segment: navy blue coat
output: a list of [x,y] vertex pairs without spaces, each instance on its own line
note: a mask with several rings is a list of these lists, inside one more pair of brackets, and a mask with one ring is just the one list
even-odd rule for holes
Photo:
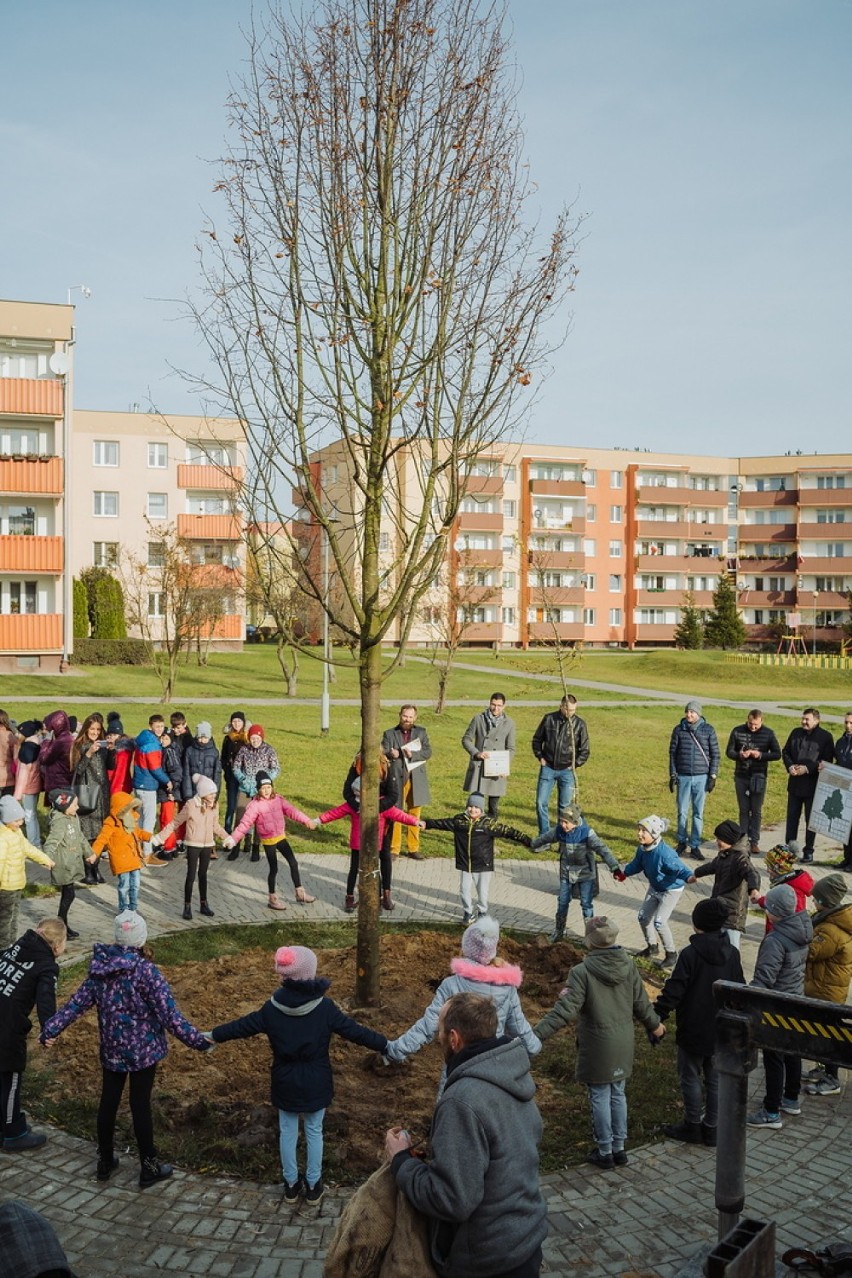
[[333,1078],[328,1047],[333,1033],[374,1051],[385,1053],[388,1041],[386,1037],[360,1024],[343,1013],[333,1000],[324,996],[330,984],[328,980],[298,981],[286,979],[261,1009],[246,1016],[215,1028],[212,1032],[214,1042],[219,1043],[266,1033],[273,1051],[271,1071],[271,1101],[278,1109],[295,1113],[310,1113],[327,1108],[333,1098]]

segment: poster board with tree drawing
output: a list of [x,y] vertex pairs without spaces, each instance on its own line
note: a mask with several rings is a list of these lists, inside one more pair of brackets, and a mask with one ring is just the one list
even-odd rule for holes
[[843,844],[848,841],[852,824],[852,770],[827,764],[820,770],[808,827]]

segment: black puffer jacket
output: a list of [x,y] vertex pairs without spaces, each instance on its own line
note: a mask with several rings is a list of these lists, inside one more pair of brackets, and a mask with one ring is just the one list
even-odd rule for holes
[[503,838],[529,848],[532,838],[516,829],[503,824],[490,817],[484,816],[475,821],[471,820],[466,811],[444,819],[426,819],[425,824],[426,829],[451,831],[454,835],[456,869],[470,873],[479,873],[494,870],[494,842],[496,838]]
[[[834,750],[834,762],[839,766],[847,769],[852,770],[852,733],[845,733],[836,739]],[[20,759],[24,748],[22,747],[19,756]]]
[[[776,736],[773,731],[763,724],[754,732],[750,731],[746,723],[733,728],[726,747],[726,756],[735,762],[735,777],[748,777],[758,774],[767,775],[768,763],[780,760],[781,750]],[[745,759],[740,757],[740,750],[760,750],[760,759],[749,758]]]
[[729,909],[727,926],[743,932],[746,923],[749,891],[760,888],[760,875],[754,867],[749,854],[749,838],[745,835],[727,850],[719,852],[715,858],[695,868],[693,872],[697,878],[712,875],[716,876],[710,896],[721,899]]
[[715,1043],[715,1009],[712,986],[716,980],[745,983],[740,956],[724,932],[707,932],[693,935],[685,949],[681,950],[674,969],[653,1007],[663,1021],[673,1011],[677,1013],[676,1043],[689,1053],[704,1058],[712,1056]]
[[212,740],[202,745],[193,737],[184,749],[183,762],[182,798],[185,801],[194,795],[195,791],[192,776],[197,773],[211,779],[219,790],[221,789],[222,767],[218,749]]
[[540,722],[532,739],[532,750],[536,758],[545,760],[546,764],[554,770],[577,769],[583,766],[590,756],[590,743],[587,725],[579,715],[565,716],[558,710],[546,715]]

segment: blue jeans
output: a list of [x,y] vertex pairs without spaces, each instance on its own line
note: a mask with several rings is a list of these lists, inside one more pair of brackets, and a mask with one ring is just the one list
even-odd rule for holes
[[[692,850],[697,849],[701,841],[703,813],[706,797],[707,776],[703,774],[695,776],[677,775],[677,844],[688,844]],[[690,807],[692,815],[691,833],[688,833]]]
[[575,787],[575,772],[569,768],[556,770],[542,763],[540,767],[536,793],[536,804],[539,830],[539,834],[543,834],[554,824],[549,819],[548,809],[554,786],[558,787],[558,805],[560,809],[569,805],[573,798]]
[[[577,883],[579,892],[582,915],[585,920],[594,917],[594,889],[595,885],[594,878]],[[557,919],[563,922],[567,916],[572,896],[572,884],[566,879],[561,879],[559,890],[557,908]]]
[[603,1155],[623,1151],[627,1136],[627,1106],[625,1088],[625,1080],[605,1084],[589,1084],[588,1089],[591,1108],[593,1132],[599,1153]]
[[119,914],[126,910],[137,911],[138,893],[140,878],[140,869],[135,869],[117,875],[118,907]]
[[[321,1109],[313,1112],[301,1115],[304,1127],[306,1147],[306,1178],[308,1186],[312,1187],[321,1179],[323,1152],[323,1123],[325,1110]],[[279,1110],[279,1145],[283,1176],[286,1182],[293,1185],[299,1177],[296,1156],[300,1114]]]

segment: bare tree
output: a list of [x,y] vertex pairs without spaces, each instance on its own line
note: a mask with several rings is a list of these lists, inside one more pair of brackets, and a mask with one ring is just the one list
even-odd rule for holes
[[546,647],[553,655],[564,696],[570,691],[568,675],[582,661],[582,638],[570,639],[565,636],[562,615],[563,600],[567,590],[573,590],[576,584],[582,586],[584,580],[578,570],[554,567],[554,553],[547,548],[546,540],[533,537],[528,548],[528,564],[531,605],[541,610],[545,634],[538,637],[538,643]]
[[[574,281],[574,226],[566,210],[543,241],[530,226],[526,208],[534,193],[523,158],[510,51],[502,29],[503,7],[488,0],[328,0],[295,16],[272,13],[264,29],[251,29],[245,72],[229,102],[232,141],[217,184],[226,208],[201,237],[206,297],[191,307],[219,374],[203,383],[217,409],[244,420],[253,471],[266,486],[266,510],[282,515],[282,488],[295,480],[303,518],[327,545],[344,601],[330,617],[356,655],[359,669],[363,758],[357,998],[374,1003],[379,996],[377,846],[381,682],[404,648],[416,608],[443,561],[472,458],[507,436],[522,408],[518,396],[542,371],[563,334],[540,335]],[[348,472],[347,501],[330,508],[316,451],[335,438]],[[421,500],[404,507],[398,502],[401,468],[413,454],[417,461]],[[305,562],[305,590],[332,614],[318,553]],[[398,655],[386,665],[381,644],[396,637]]]
[[248,532],[247,542],[248,558],[247,601],[259,606],[275,627],[276,656],[287,686],[287,696],[296,697],[298,689],[299,655],[310,629],[309,600],[300,585],[301,571],[294,565],[292,542],[285,529],[279,524],[253,525]]
[[438,693],[434,709],[436,714],[441,714],[445,706],[447,690],[458,651],[471,629],[478,621],[478,610],[494,600],[503,597],[500,587],[492,578],[500,571],[478,563],[476,550],[464,550],[451,553],[446,581],[442,575],[435,580],[434,600],[431,591],[424,597],[423,620],[430,637],[433,665],[437,673]]

